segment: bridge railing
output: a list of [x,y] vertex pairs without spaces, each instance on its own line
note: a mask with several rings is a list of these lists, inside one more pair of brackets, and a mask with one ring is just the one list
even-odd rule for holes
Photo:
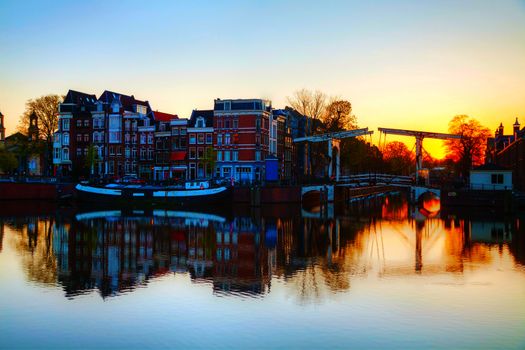
[[364,174],[359,174],[344,176],[340,176],[338,183],[343,184],[379,184],[402,185],[407,186],[413,184],[413,180],[411,176],[407,176],[387,174],[363,173]]

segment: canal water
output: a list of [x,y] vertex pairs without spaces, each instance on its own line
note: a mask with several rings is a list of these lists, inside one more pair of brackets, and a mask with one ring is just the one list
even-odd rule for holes
[[398,348],[428,348],[525,349],[525,216],[502,217],[488,212],[458,213],[442,212],[436,199],[428,199],[420,208],[410,207],[402,196],[390,196],[355,203],[344,209],[308,210],[290,207],[214,209],[199,211],[156,208],[58,208],[26,203],[3,203],[0,221],[0,348],[242,348]]

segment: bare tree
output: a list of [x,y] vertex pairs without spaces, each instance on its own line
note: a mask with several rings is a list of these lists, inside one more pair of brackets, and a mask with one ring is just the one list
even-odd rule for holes
[[31,99],[26,102],[26,109],[24,113],[20,118],[18,128],[20,132],[27,133],[29,125],[29,117],[34,112],[37,116],[39,132],[39,137],[44,140],[51,142],[54,131],[57,129],[58,123],[58,107],[63,99],[60,95],[49,94],[51,95],[42,96],[35,99]]
[[314,92],[306,89],[302,89],[294,92],[293,97],[287,97],[288,102],[295,110],[304,115],[310,117],[315,120],[320,120],[325,111],[327,96],[322,92],[317,90]]

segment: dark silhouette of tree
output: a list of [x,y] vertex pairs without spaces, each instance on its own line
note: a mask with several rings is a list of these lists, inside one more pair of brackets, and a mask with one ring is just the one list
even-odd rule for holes
[[446,140],[445,143],[447,150],[447,157],[455,161],[457,165],[457,169],[461,175],[466,176],[469,172],[472,166],[480,165],[484,163],[487,139],[491,134],[489,129],[481,125],[479,121],[466,115],[456,115],[449,123],[449,133],[460,135],[461,139]]
[[383,158],[389,171],[395,174],[408,175],[412,173],[415,169],[415,154],[409,150],[407,146],[403,143],[398,141],[392,141],[387,144],[383,150]]
[[4,173],[8,173],[12,171],[18,167],[18,162],[16,156],[12,153],[7,150],[1,145],[0,146],[0,171]]
[[352,106],[350,102],[346,100],[342,100],[337,98],[332,98],[331,102],[327,105],[326,110],[323,116],[323,120],[325,132],[332,132],[358,128],[357,127],[357,123],[355,115],[352,114]]

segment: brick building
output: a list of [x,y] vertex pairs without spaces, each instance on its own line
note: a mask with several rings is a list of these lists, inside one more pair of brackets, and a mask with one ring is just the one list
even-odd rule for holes
[[213,147],[213,118],[214,110],[193,110],[188,125],[188,138],[189,142],[188,149],[188,179],[207,179],[213,177],[213,172],[212,165],[215,163]]
[[261,181],[264,177],[264,161],[269,153],[269,137],[270,121],[272,114],[270,101],[259,99],[231,99],[225,100],[217,99],[214,103],[214,145],[217,157],[215,171],[216,177],[233,178],[237,181],[246,182]]

